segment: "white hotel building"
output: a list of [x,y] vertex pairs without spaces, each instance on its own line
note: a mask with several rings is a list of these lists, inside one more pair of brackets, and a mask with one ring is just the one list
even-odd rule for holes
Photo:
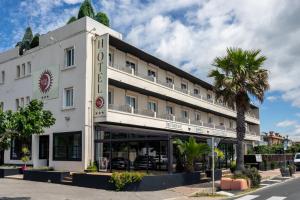
[[[211,85],[178,68],[171,65],[123,41],[121,34],[89,18],[85,17],[65,26],[40,36],[39,46],[29,50],[20,57],[18,47],[0,54],[0,104],[3,110],[15,110],[20,106],[24,106],[32,99],[38,98],[43,100],[45,104],[45,109],[52,111],[56,120],[55,125],[45,131],[43,135],[35,135],[27,140],[14,139],[10,148],[2,154],[4,164],[22,164],[20,150],[25,143],[31,147],[31,159],[30,163],[36,167],[49,166],[59,170],[82,171],[87,167],[90,161],[98,161],[100,167],[117,168],[125,167],[117,160],[123,161],[128,168],[143,168],[143,161],[146,156],[148,160],[148,168],[164,170],[174,170],[172,165],[176,160],[176,151],[172,144],[173,138],[193,136],[204,143],[208,137],[214,136],[222,139],[219,146],[225,153],[225,161],[219,162],[220,167],[226,167],[228,162],[234,158],[236,117],[236,112],[219,101],[215,101]],[[246,146],[251,146],[260,140],[259,109],[253,105],[246,117],[247,125]]]

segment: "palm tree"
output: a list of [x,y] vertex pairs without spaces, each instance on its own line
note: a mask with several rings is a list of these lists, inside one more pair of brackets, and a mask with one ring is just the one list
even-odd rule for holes
[[190,137],[187,141],[183,141],[179,139],[176,139],[174,143],[175,144],[176,144],[180,154],[185,157],[186,163],[185,165],[186,171],[191,172],[195,171],[194,170],[194,161],[201,156],[206,154],[209,153],[210,149],[208,145],[205,143],[197,143],[194,137]]
[[267,58],[261,54],[260,56],[261,50],[243,50],[240,48],[227,48],[227,54],[223,57],[216,57],[212,65],[217,68],[210,72],[208,76],[214,78],[214,90],[216,94],[216,99],[222,98],[223,102],[234,108],[236,105],[237,115],[236,121],[237,125],[236,129],[237,135],[237,170],[240,171],[244,169],[244,141],[246,129],[245,128],[245,114],[250,106],[250,97],[254,98],[263,103],[265,91],[269,89],[268,76],[268,71],[262,67]]

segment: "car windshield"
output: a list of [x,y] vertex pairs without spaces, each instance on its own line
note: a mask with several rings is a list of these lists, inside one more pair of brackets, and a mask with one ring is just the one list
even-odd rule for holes
[[300,154],[297,154],[295,157],[295,159],[300,159]]

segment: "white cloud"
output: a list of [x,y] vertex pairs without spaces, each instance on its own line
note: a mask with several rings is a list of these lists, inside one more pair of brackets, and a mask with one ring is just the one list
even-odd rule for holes
[[275,125],[278,127],[283,127],[281,128],[286,127],[292,127],[297,125],[297,122],[292,120],[285,120],[280,122],[279,122]]
[[266,99],[271,102],[273,102],[277,100],[278,100],[278,96],[268,96]]

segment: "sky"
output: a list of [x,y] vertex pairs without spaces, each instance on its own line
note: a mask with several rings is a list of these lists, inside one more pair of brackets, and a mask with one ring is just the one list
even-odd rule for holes
[[[215,56],[224,56],[227,47],[240,47],[244,49],[261,49],[263,54],[268,58],[264,66],[269,71],[271,88],[266,94],[265,102],[260,105],[261,131],[275,131],[294,138],[300,141],[300,36],[300,0],[242,0],[127,0],[92,0],[95,10],[107,13],[110,19],[111,27],[123,34],[124,40],[208,82],[212,82],[207,76],[208,72],[213,68],[211,64]],[[64,25],[71,16],[77,16],[79,5],[84,0],[0,0],[0,52],[10,49],[22,38],[25,29],[29,23],[35,33],[46,33]]]

